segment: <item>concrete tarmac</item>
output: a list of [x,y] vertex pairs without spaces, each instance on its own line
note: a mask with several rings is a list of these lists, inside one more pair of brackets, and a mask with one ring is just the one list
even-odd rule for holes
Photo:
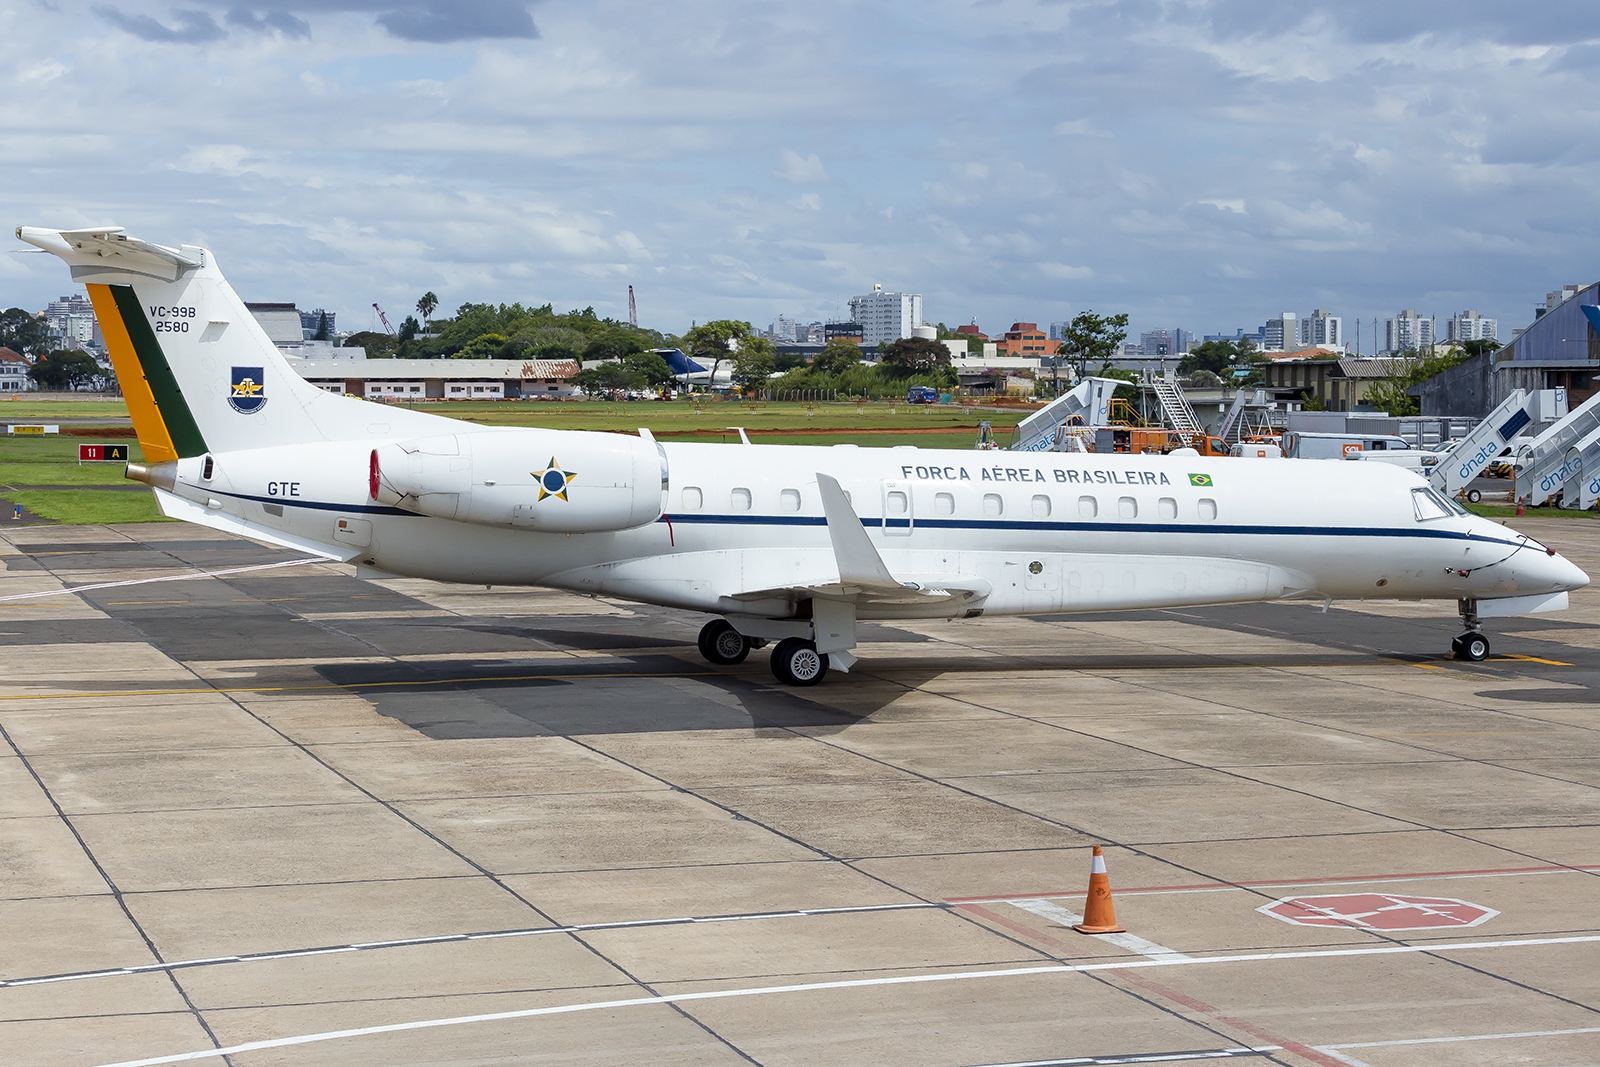
[[[1450,661],[1453,604],[1286,605],[866,627],[859,666],[809,691],[777,686],[760,651],[736,669],[710,668],[694,650],[700,616],[556,592],[357,580],[350,570],[184,525],[20,528],[0,534],[0,1054],[6,1065],[207,1062],[255,1065],[384,1064],[939,1065],[1171,1063],[1214,1059],[1329,1066],[1600,1064],[1600,591],[1582,590],[1567,613],[1489,621],[1495,656],[1481,665]],[[1070,929],[1083,905],[1093,843],[1103,843],[1124,935],[1086,936]],[[1600,522],[1530,518],[1519,523],[1600,577]]]

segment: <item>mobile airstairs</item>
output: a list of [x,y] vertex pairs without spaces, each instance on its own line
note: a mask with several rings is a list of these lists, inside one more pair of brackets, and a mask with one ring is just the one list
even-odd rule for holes
[[[1598,392],[1519,449],[1515,459],[1516,469],[1515,498],[1524,505],[1538,506],[1561,494],[1564,507],[1589,506],[1580,502],[1584,470],[1592,476],[1600,472],[1600,439],[1595,435],[1600,429],[1600,394]],[[1552,390],[1529,394],[1529,416],[1537,420],[1541,394]]]
[[1085,377],[1073,388],[1019,423],[1015,429],[1011,446],[1013,450],[1038,451],[1087,451],[1080,432],[1109,425],[1111,401],[1116,388],[1129,383],[1118,379],[1098,377]]
[[1192,447],[1196,438],[1205,436],[1204,429],[1188,400],[1175,380],[1164,376],[1154,378],[1151,383],[1168,422],[1186,447]]

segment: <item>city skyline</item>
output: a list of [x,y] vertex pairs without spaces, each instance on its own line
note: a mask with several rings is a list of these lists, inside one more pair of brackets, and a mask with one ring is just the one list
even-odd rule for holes
[[[920,291],[935,322],[1062,321],[1083,310],[1129,313],[1135,331],[1188,322],[1199,332],[1252,328],[1282,307],[1334,308],[1350,323],[1412,307],[1443,318],[1470,307],[1513,328],[1530,323],[1537,292],[1595,273],[1587,205],[1600,182],[1583,149],[1596,118],[1562,104],[1592,91],[1600,10],[1567,1],[1519,13],[1486,3],[1455,4],[1443,22],[1424,10],[1347,4],[1259,10],[1244,0],[1150,8],[1132,3],[766,7],[698,0],[689,12],[614,4],[528,6],[509,0],[335,6],[296,0],[262,19],[205,0],[178,13],[151,0],[18,6],[7,25],[13,47],[0,200],[12,221],[77,226],[114,222],[151,241],[207,244],[247,298],[325,306],[350,328],[366,325],[373,301],[402,314],[428,289],[449,309],[464,301],[549,301],[625,318],[627,285],[635,285],[642,320],[672,333],[709,318],[840,317],[849,296],[872,288]],[[0,275],[9,302],[39,308],[60,286],[35,255],[4,255]],[[785,39],[850,39],[843,51],[771,48]],[[171,71],[208,90],[174,99]]]

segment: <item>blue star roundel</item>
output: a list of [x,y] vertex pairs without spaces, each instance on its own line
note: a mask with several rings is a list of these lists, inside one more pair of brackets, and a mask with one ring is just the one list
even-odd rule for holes
[[548,497],[555,497],[568,502],[567,490],[570,482],[576,478],[576,473],[563,470],[555,457],[552,456],[545,470],[531,472],[538,482],[539,492],[538,501],[542,501]]
[[264,368],[260,366],[246,367],[235,366],[231,368],[231,387],[227,402],[237,413],[252,414],[260,410],[268,402],[264,389]]

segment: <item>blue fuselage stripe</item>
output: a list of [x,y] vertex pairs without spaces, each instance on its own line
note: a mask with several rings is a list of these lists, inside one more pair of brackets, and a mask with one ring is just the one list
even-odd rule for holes
[[[1468,532],[1435,528],[1302,526],[1116,522],[932,518],[915,520],[916,530],[980,530],[1018,532],[1088,533],[1093,532],[1228,535],[1291,537],[1367,537],[1470,541],[1521,547],[1525,542],[1486,537]],[[680,525],[755,527],[826,527],[826,517],[801,515],[747,514],[666,514],[656,521]],[[217,489],[212,492],[243,500],[312,510],[420,518],[416,513],[386,505],[330,503],[287,497],[269,497],[227,492]],[[883,519],[863,519],[867,529],[883,528]],[[907,519],[890,519],[887,527],[906,529]]]

